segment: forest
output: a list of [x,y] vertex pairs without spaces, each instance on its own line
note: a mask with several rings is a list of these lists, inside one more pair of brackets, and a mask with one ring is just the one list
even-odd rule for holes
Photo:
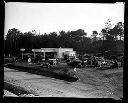
[[92,35],[89,37],[86,36],[88,35],[85,30],[81,29],[76,30],[72,31],[66,31],[62,30],[58,32],[60,33],[54,32],[47,33],[41,34],[37,34],[35,30],[29,31],[24,33],[16,28],[12,28],[8,30],[7,34],[4,39],[4,54],[6,55],[10,54],[12,55],[16,55],[20,53],[21,52],[20,50],[21,48],[25,48],[25,52],[31,52],[32,49],[49,48],[73,48],[73,50],[80,54],[91,53],[102,53],[106,51],[110,50],[117,53],[123,53],[124,51],[124,24],[123,22],[119,22],[113,26],[110,19],[108,19],[100,33],[97,32],[97,30],[92,31]]

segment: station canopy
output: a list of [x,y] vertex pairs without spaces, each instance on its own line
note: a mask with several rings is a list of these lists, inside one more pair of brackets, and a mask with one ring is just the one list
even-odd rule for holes
[[46,49],[42,48],[40,49],[32,49],[32,52],[57,52],[56,49],[53,49],[47,48],[48,49],[44,48]]

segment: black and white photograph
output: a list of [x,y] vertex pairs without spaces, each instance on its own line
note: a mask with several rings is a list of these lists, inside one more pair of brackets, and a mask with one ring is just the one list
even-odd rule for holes
[[4,33],[4,92],[3,97],[47,97],[80,98],[110,98],[115,100],[119,100],[123,99],[123,87],[124,47],[124,16],[125,2],[105,3],[45,3],[23,2],[4,2],[5,10]]

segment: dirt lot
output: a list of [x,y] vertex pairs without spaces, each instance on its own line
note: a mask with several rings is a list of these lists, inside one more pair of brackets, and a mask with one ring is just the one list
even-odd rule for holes
[[110,70],[112,69],[104,70],[98,70],[95,68],[78,68],[76,71],[76,73],[80,79],[80,83],[81,82],[85,84],[90,84],[96,88],[98,90],[107,90],[105,91],[109,92],[114,95],[118,96],[119,98],[123,98],[123,68],[116,69]]
[[[68,83],[69,86],[71,86],[73,85],[73,89],[75,86],[75,88],[79,88],[82,92],[85,92],[91,95],[97,95],[97,97],[101,97],[107,93],[113,96],[113,95],[119,98],[123,98],[123,68],[115,69],[98,70],[97,68],[87,68],[89,67],[81,68],[77,68],[75,72],[73,69],[73,68],[68,67],[64,62],[63,64],[59,64],[59,68],[67,68],[69,69],[69,73],[74,73],[81,79],[78,81],[73,83],[64,82],[63,86],[67,84]],[[87,88],[83,86],[85,85],[89,85],[89,88],[91,88],[91,90],[89,89],[85,89]],[[57,89],[59,85],[58,86],[59,82],[56,83],[52,85],[56,85]],[[51,85],[51,82],[49,82],[49,86]],[[60,91],[62,91],[62,87],[61,86]],[[65,90],[66,89],[63,89],[63,93]],[[71,87],[70,88],[69,90],[71,90]],[[46,84],[47,85],[48,87],[48,84]],[[102,92],[99,92],[100,91]]]
[[100,90],[104,90],[120,98],[123,98],[123,67],[118,69],[102,69],[102,68],[100,69],[92,67],[90,69],[89,67],[79,68],[76,69],[76,73],[73,68],[70,68],[64,63],[59,67],[63,66],[61,67],[65,68],[63,67],[68,68],[69,68],[69,71],[69,72],[74,74],[74,73],[80,78],[79,82],[81,82],[85,84],[89,84],[93,86],[94,87],[96,88],[94,89]]

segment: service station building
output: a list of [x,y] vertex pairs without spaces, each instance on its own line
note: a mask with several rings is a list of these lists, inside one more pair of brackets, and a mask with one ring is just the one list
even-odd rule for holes
[[68,55],[70,57],[76,57],[76,51],[73,51],[73,48],[42,48],[40,49],[32,49],[32,53],[33,51],[35,56],[36,53],[43,53],[41,54],[45,56],[43,57],[49,56],[53,56],[50,58],[56,58],[60,59],[64,58],[64,55]]

